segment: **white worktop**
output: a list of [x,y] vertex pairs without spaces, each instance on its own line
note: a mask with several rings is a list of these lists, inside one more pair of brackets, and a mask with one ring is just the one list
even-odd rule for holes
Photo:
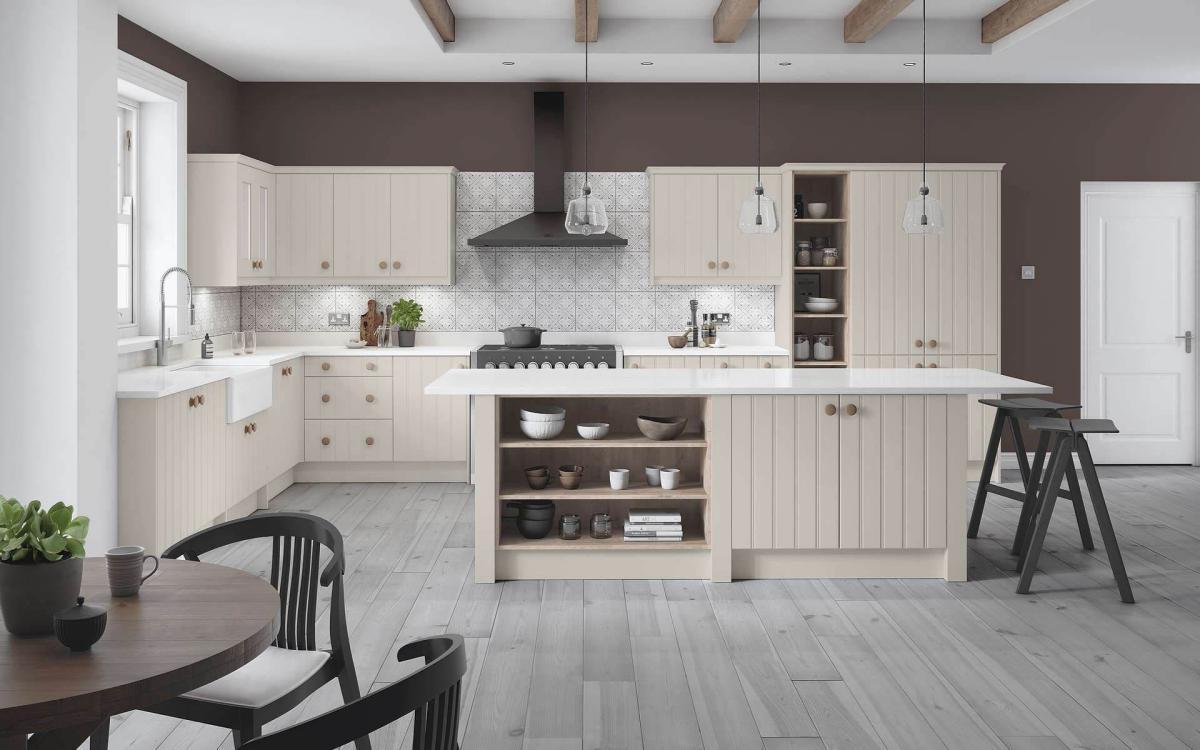
[[631,369],[614,370],[452,370],[430,383],[423,391],[429,395],[568,396],[703,395],[915,394],[948,395],[1000,393],[1009,394],[1050,394],[1051,387],[977,369],[943,368],[789,370],[779,369]]
[[317,345],[313,346],[281,346],[259,347],[253,355],[234,355],[228,351],[220,351],[211,359],[193,359],[174,362],[165,367],[150,366],[126,370],[118,374],[117,397],[121,399],[147,399],[160,398],[226,379],[229,375],[218,370],[190,371],[183,369],[195,365],[240,367],[269,366],[306,356],[421,357],[468,357],[475,346],[423,346],[388,348],[369,347],[350,349],[344,346]]
[[743,357],[748,356],[777,356],[790,357],[789,351],[782,347],[771,345],[732,345],[716,348],[694,348],[688,347],[677,349],[666,346],[622,346],[622,352],[624,357],[655,356]]

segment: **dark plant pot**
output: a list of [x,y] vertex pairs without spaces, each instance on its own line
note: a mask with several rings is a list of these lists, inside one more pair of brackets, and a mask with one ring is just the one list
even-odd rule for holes
[[60,561],[24,564],[18,563],[0,563],[0,607],[7,630],[14,635],[28,636],[53,634],[54,630],[54,615],[75,604],[81,588],[83,561],[79,557]]
[[400,347],[413,347],[415,344],[415,330],[408,330],[396,329],[396,345]]

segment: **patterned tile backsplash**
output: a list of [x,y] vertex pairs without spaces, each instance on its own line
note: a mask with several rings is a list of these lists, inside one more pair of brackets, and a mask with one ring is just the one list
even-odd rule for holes
[[[668,332],[680,330],[689,315],[688,299],[698,299],[701,311],[731,312],[731,330],[759,332],[774,330],[774,288],[770,286],[657,286],[651,283],[649,252],[649,190],[647,174],[639,172],[590,174],[593,193],[607,201],[611,231],[628,239],[627,247],[592,249],[554,248],[470,248],[467,239],[533,211],[533,173],[460,172],[458,176],[456,283],[453,287],[434,286],[360,285],[269,286],[196,290],[199,338],[205,330],[220,334],[240,328],[271,332],[354,330],[368,299],[377,298],[383,305],[399,297],[413,298],[424,306],[426,322],[422,330],[436,331],[491,332],[508,325],[531,323],[552,331],[607,332]],[[564,201],[576,196],[583,179],[582,172],[564,175]],[[328,313],[350,312],[352,323],[346,327],[329,327]]]

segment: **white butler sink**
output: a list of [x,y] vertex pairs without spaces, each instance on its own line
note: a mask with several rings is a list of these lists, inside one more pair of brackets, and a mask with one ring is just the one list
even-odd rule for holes
[[271,366],[256,365],[252,366],[218,365],[202,364],[179,368],[179,372],[203,373],[208,372],[225,376],[226,383],[226,422],[231,424],[270,408],[273,402],[273,370]]

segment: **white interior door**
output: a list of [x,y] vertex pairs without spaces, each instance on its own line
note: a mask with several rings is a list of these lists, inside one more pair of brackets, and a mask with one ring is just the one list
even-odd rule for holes
[[1090,437],[1089,442],[1097,463],[1150,464],[1192,464],[1196,457],[1196,340],[1183,338],[1196,336],[1196,251],[1197,183],[1084,183],[1082,191],[1083,416],[1113,419],[1121,434]]

